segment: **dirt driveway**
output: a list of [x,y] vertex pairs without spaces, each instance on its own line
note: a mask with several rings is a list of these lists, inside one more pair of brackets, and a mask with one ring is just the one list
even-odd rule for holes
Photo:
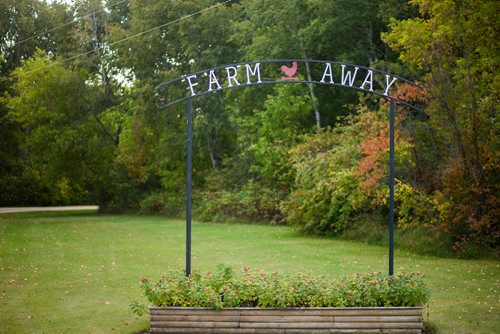
[[91,206],[65,206],[43,207],[0,207],[0,213],[9,213],[30,212],[35,212],[58,211],[68,211],[91,210],[98,210],[100,206],[93,205]]

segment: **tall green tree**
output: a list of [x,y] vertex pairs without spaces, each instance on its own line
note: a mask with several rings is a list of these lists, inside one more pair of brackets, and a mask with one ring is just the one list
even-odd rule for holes
[[[307,32],[314,17],[311,9],[307,1],[289,1],[285,4],[274,1],[255,1],[249,0],[242,3],[247,18],[235,23],[234,40],[239,40],[240,46],[244,51],[245,58],[250,60],[267,59],[315,59],[317,54],[312,46],[312,38]],[[312,104],[314,108],[314,116],[317,128],[321,128],[321,115],[316,91],[313,85],[309,84],[308,86]],[[313,74],[309,64],[305,63],[307,80],[311,80]]]
[[[140,1],[130,1],[127,11],[119,7],[111,10],[111,16],[114,20],[110,25],[110,42],[116,54],[120,67],[128,69],[133,75],[134,81],[131,91],[130,115],[123,131],[126,141],[120,146],[118,158],[144,187],[151,198],[155,200],[162,192],[166,198],[167,205],[180,207],[178,193],[184,189],[185,161],[185,121],[186,113],[184,104],[173,106],[165,110],[158,110],[155,104],[155,87],[162,82],[189,73],[220,64],[236,62],[239,58],[239,53],[235,43],[229,41],[231,21],[239,18],[239,14],[231,4],[224,4],[220,1],[151,1],[147,3]],[[215,96],[209,96],[195,100],[195,130],[194,142],[196,181],[201,182],[206,171],[220,169],[223,156],[230,154],[235,142],[227,116],[224,112],[224,94],[219,93]],[[187,91],[166,91],[167,97],[184,97]],[[137,141],[131,134],[138,134]]]
[[109,145],[103,145],[102,136],[98,136],[97,124],[93,122],[89,110],[89,95],[84,93],[87,91],[85,77],[58,64],[51,64],[51,60],[46,58],[46,54],[40,51],[23,65],[14,71],[16,82],[13,87],[15,94],[7,98],[10,116],[20,123],[27,137],[21,146],[25,155],[26,168],[39,176],[43,183],[51,192],[52,203],[89,202],[93,200],[91,191],[97,180],[105,174],[110,162]]
[[[0,93],[3,95],[7,93],[13,93],[12,86],[13,80],[10,76],[13,70],[19,66],[25,60],[32,56],[37,47],[42,48],[53,54],[59,53],[67,44],[62,42],[68,40],[68,27],[62,25],[71,19],[71,12],[66,5],[56,4],[49,5],[39,1],[32,0],[14,1],[7,0],[0,3]],[[25,139],[25,133],[19,123],[9,115],[6,100],[0,97],[0,205],[16,205],[32,203],[45,204],[50,200],[42,194],[45,190],[37,175],[25,169],[26,154],[21,147]]]

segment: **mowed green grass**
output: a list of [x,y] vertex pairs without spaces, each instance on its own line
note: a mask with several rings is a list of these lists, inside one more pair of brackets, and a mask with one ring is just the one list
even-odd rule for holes
[[[183,221],[156,216],[126,216],[81,214],[0,214],[0,333],[136,333],[148,329],[148,318],[135,316],[129,309],[130,300],[137,299],[143,301],[138,283],[142,276],[157,280],[166,270],[184,268],[184,243],[185,227]],[[225,263],[237,268],[248,265],[270,271],[300,272],[304,271],[336,278],[348,274],[378,271],[387,272],[387,248],[372,246],[354,242],[302,236],[289,227],[204,223],[193,223],[193,258],[192,265],[194,270],[213,270],[218,263]],[[395,271],[420,271],[426,274],[432,290],[432,300],[425,314],[426,321],[437,329],[437,333],[500,333],[500,302],[499,298],[500,262],[493,260],[463,260],[428,257],[396,250]]]

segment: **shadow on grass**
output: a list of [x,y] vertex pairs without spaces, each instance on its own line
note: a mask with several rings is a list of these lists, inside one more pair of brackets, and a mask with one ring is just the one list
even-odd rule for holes
[[431,322],[429,321],[424,321],[423,326],[423,333],[426,334],[437,334],[438,332],[437,326]]
[[133,334],[145,334],[149,333],[149,329],[146,329],[142,330],[138,332],[134,332]]

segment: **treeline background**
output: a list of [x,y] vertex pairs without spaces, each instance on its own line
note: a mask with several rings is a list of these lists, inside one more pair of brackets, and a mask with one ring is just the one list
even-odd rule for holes
[[[0,11],[0,206],[81,204],[98,203],[103,211],[183,215],[185,193],[186,121],[185,104],[179,104],[160,111],[155,104],[155,86],[181,75],[220,65],[263,59],[309,59],[332,60],[367,66],[403,76],[426,87],[423,91],[399,84],[395,94],[422,108],[422,113],[398,106],[396,121],[396,202],[397,242],[403,247],[434,254],[469,257],[499,255],[499,124],[497,116],[499,77],[499,1],[411,0],[226,0],[76,0],[70,4],[32,0],[1,0]],[[290,85],[268,85],[220,92],[196,99],[194,129],[194,202],[196,219],[219,221],[241,220],[259,223],[291,224],[308,233],[357,239],[375,243],[385,243],[388,218],[388,106],[386,100],[355,91],[324,86]],[[171,96],[182,96],[186,92],[168,91]]]

